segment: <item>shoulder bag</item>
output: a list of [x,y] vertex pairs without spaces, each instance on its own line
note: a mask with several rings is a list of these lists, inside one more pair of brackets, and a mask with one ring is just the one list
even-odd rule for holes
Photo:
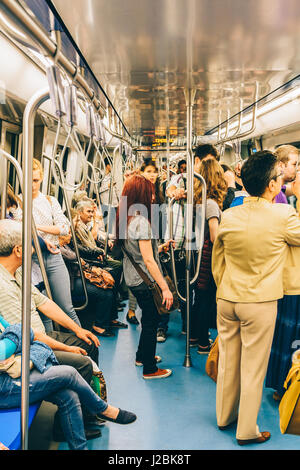
[[[155,281],[151,281],[145,272],[141,268],[134,260],[132,256],[125,249],[122,245],[122,249],[132,263],[136,270],[147,286],[152,294],[155,305],[159,314],[169,314],[171,310],[169,310],[162,304],[163,300],[163,297],[161,289]],[[173,296],[172,310],[175,310],[179,308],[179,303],[177,294],[175,286],[169,275],[165,275],[164,278],[167,283],[170,290]]]
[[207,359],[206,363],[205,370],[208,376],[211,377],[214,382],[217,382],[218,369],[219,351],[218,340],[218,336],[217,336],[212,346]]
[[280,402],[279,408],[280,424],[280,429],[282,434],[287,434],[300,435],[300,362],[293,362],[292,366],[285,380],[284,387],[286,390]]

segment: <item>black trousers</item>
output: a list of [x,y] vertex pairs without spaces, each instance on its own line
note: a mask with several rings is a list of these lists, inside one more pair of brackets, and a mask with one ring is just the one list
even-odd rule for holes
[[[92,380],[93,371],[93,367],[89,357],[70,352],[60,351],[53,351],[60,365],[68,365],[74,367],[87,383],[90,385]],[[90,346],[84,341],[77,337],[75,334],[58,331],[53,331],[46,334],[54,339],[70,346],[76,346],[86,350],[89,356],[98,364],[98,349],[93,342]],[[62,433],[59,415],[59,412],[57,411],[54,418],[54,427],[58,433]],[[84,419],[88,419],[90,417],[90,413],[82,406],[82,410]]]
[[[61,365],[70,365],[76,368],[85,380],[90,384],[92,376],[92,366],[91,362],[88,357],[83,356],[78,354],[61,351],[54,351],[57,358]],[[93,359],[98,365],[98,349],[92,341],[90,345],[76,336],[75,334],[57,331],[53,331],[46,334],[57,341],[61,342],[70,346],[74,346],[79,347],[85,350],[90,358]]]
[[198,289],[196,285],[195,290],[195,297],[194,304],[192,308],[191,317],[191,337],[199,339],[198,343],[202,346],[207,346],[209,343],[209,328],[216,328],[216,288],[215,284],[212,279],[205,290]]
[[158,313],[151,293],[145,283],[143,283],[135,287],[130,287],[130,289],[137,300],[137,302],[142,311],[141,322],[141,333],[138,348],[136,354],[136,360],[143,363],[143,373],[148,374],[156,372],[157,368],[155,358],[157,339],[157,330],[160,319],[160,315]]

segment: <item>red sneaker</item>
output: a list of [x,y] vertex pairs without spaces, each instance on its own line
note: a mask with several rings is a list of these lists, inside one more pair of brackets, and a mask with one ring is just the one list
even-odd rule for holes
[[143,374],[143,378],[146,379],[156,379],[165,378],[171,375],[172,374],[172,370],[170,369],[158,369],[155,373],[147,374]]

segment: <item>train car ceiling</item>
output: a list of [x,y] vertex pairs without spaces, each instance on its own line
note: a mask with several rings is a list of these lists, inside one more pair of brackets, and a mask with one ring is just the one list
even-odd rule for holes
[[[26,0],[12,1],[4,0],[0,6],[0,55],[2,66],[1,79],[9,99],[1,107],[0,114],[3,119],[17,119],[24,104],[34,92],[47,84],[45,69],[47,60],[43,48],[22,30],[21,22],[8,15],[14,34],[23,45],[6,37],[5,14],[9,4],[23,8],[44,32],[53,39],[54,29],[60,32],[62,51],[70,61],[77,64],[101,105],[106,122],[117,117],[121,119],[123,131],[144,145],[165,147],[169,132],[171,145],[185,142],[180,139],[186,135],[186,105],[184,88],[194,88],[196,92],[193,113],[193,134],[201,139],[215,143],[218,139],[218,127],[222,125],[222,136],[229,119],[229,135],[237,128],[238,114],[243,108],[242,133],[251,129],[251,117],[256,84],[258,105],[255,131],[246,137],[258,137],[299,121],[299,32],[300,6],[298,0],[155,0],[106,1],[102,0]],[[52,112],[47,102],[43,107],[45,121],[50,125]],[[82,114],[80,124],[81,133],[85,134],[85,119]],[[113,147],[119,141],[110,139],[110,143]],[[26,45],[30,61],[25,59]]]
[[[204,135],[217,125],[225,120],[228,110],[231,117],[238,113],[241,98],[245,109],[253,103],[255,81],[259,83],[258,96],[259,100],[276,90],[299,75],[299,29],[300,5],[297,0],[221,0],[133,0],[129,1],[117,0],[110,1],[100,0],[53,0],[52,3],[99,81],[107,92],[131,134],[144,136],[144,142],[152,142],[157,137],[163,139],[166,128],[172,129],[173,135],[186,135],[186,105],[183,91],[184,87],[194,87],[197,91],[195,99],[193,129],[194,133],[199,136]],[[265,132],[268,127],[261,117],[262,130],[257,125],[257,133]]]

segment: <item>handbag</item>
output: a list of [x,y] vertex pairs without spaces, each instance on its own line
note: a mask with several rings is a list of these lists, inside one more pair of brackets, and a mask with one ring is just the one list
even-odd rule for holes
[[207,238],[204,242],[202,250],[200,266],[199,274],[197,280],[197,288],[202,290],[206,290],[212,278],[211,262],[213,245],[209,238]]
[[105,379],[102,371],[97,371],[99,372],[94,372],[92,378],[91,386],[95,393],[103,400],[107,402],[107,388]]
[[294,362],[285,380],[284,387],[286,390],[280,402],[279,408],[280,424],[280,429],[282,434],[287,434],[300,435],[300,361]]
[[107,289],[111,289],[115,286],[115,281],[113,277],[110,273],[103,269],[99,267],[95,266],[90,266],[86,264],[82,264],[83,273],[84,275],[87,280],[96,286],[100,288]]
[[[149,289],[151,293],[156,307],[159,314],[163,315],[164,314],[169,314],[171,310],[169,310],[162,304],[163,300],[163,297],[161,289],[155,281],[151,281],[144,271],[141,268],[134,260],[132,256],[127,252],[123,246],[122,249],[126,254],[138,273],[145,283]],[[175,310],[179,308],[179,303],[177,294],[175,286],[172,280],[168,274],[164,274],[164,278],[173,296],[172,310]]]
[[217,382],[218,368],[219,353],[218,340],[218,336],[217,336],[210,350],[206,363],[205,370],[208,376],[211,377],[214,382]]
[[[13,353],[13,355],[6,359],[2,361],[0,361],[0,374],[3,373],[7,373],[11,378],[15,379],[20,377],[21,375],[21,355],[14,355]],[[30,359],[30,371],[33,367],[33,363]]]

